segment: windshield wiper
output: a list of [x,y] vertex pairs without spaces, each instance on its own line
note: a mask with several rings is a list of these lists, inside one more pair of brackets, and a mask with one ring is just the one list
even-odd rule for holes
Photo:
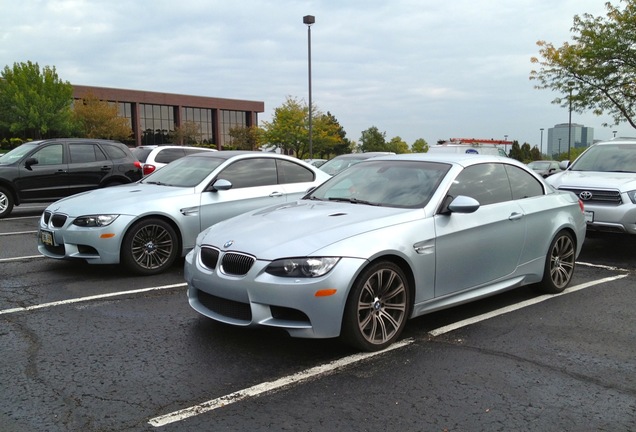
[[334,197],[329,197],[329,201],[347,202],[355,204],[361,204],[375,206],[381,206],[382,204],[365,200],[361,200],[356,198]]
[[142,183],[149,184],[164,186],[173,186],[162,182],[156,181],[147,181]]

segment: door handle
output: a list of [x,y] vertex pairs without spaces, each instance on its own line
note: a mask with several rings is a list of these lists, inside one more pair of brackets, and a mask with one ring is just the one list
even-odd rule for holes
[[522,213],[513,212],[509,217],[509,220],[520,220],[525,215]]
[[273,197],[279,197],[283,196],[283,193],[279,192],[273,192],[268,196]]

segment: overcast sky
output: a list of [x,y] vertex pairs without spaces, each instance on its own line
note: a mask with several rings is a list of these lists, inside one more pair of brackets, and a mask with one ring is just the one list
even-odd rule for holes
[[[272,112],[289,96],[308,101],[308,32],[302,16],[314,14],[316,22],[311,28],[312,100],[319,110],[333,113],[353,141],[359,141],[362,131],[375,125],[388,139],[399,136],[409,144],[421,137],[433,145],[437,140],[458,137],[508,139],[539,146],[541,128],[545,129],[543,140],[545,148],[548,128],[568,121],[568,111],[550,103],[556,95],[549,90],[535,90],[528,76],[533,67],[529,58],[538,55],[537,40],[545,40],[559,46],[570,39],[574,15],[591,14],[605,17],[605,0],[385,0],[234,0],[0,0],[0,67],[30,60],[42,66],[55,66],[61,79],[75,84],[260,101],[265,102],[265,112],[259,115],[259,122],[271,120]],[[610,128],[601,126],[611,118],[573,113],[572,121],[594,128],[595,139],[609,139],[615,129],[619,136],[636,136],[636,132],[626,124]]]

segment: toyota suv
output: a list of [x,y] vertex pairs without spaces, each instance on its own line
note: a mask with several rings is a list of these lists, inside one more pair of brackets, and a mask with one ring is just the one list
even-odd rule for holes
[[584,203],[588,231],[599,231],[636,234],[636,138],[617,138],[610,141],[594,144],[577,158],[565,171],[550,176],[545,180],[557,189],[574,192]]
[[14,207],[23,203],[36,202],[51,202],[81,192],[97,188],[134,182],[142,179],[142,170],[140,162],[136,159],[126,145],[117,141],[90,139],[69,138],[42,140],[25,143],[0,157],[0,218],[8,216]]

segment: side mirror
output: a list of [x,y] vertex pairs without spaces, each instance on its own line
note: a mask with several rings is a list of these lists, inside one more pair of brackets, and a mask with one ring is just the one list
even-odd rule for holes
[[480,205],[478,201],[473,198],[466,196],[460,195],[453,199],[452,201],[448,206],[449,211],[453,213],[472,213],[479,209]]
[[32,157],[25,159],[25,167],[29,170],[31,170],[31,166],[33,165],[37,165],[39,163],[38,159]]
[[232,184],[230,181],[223,179],[217,179],[213,184],[211,190],[213,191],[228,190],[232,188]]
[[564,160],[559,163],[559,168],[560,166],[561,170],[565,170],[569,167],[570,163],[570,161],[568,160]]

